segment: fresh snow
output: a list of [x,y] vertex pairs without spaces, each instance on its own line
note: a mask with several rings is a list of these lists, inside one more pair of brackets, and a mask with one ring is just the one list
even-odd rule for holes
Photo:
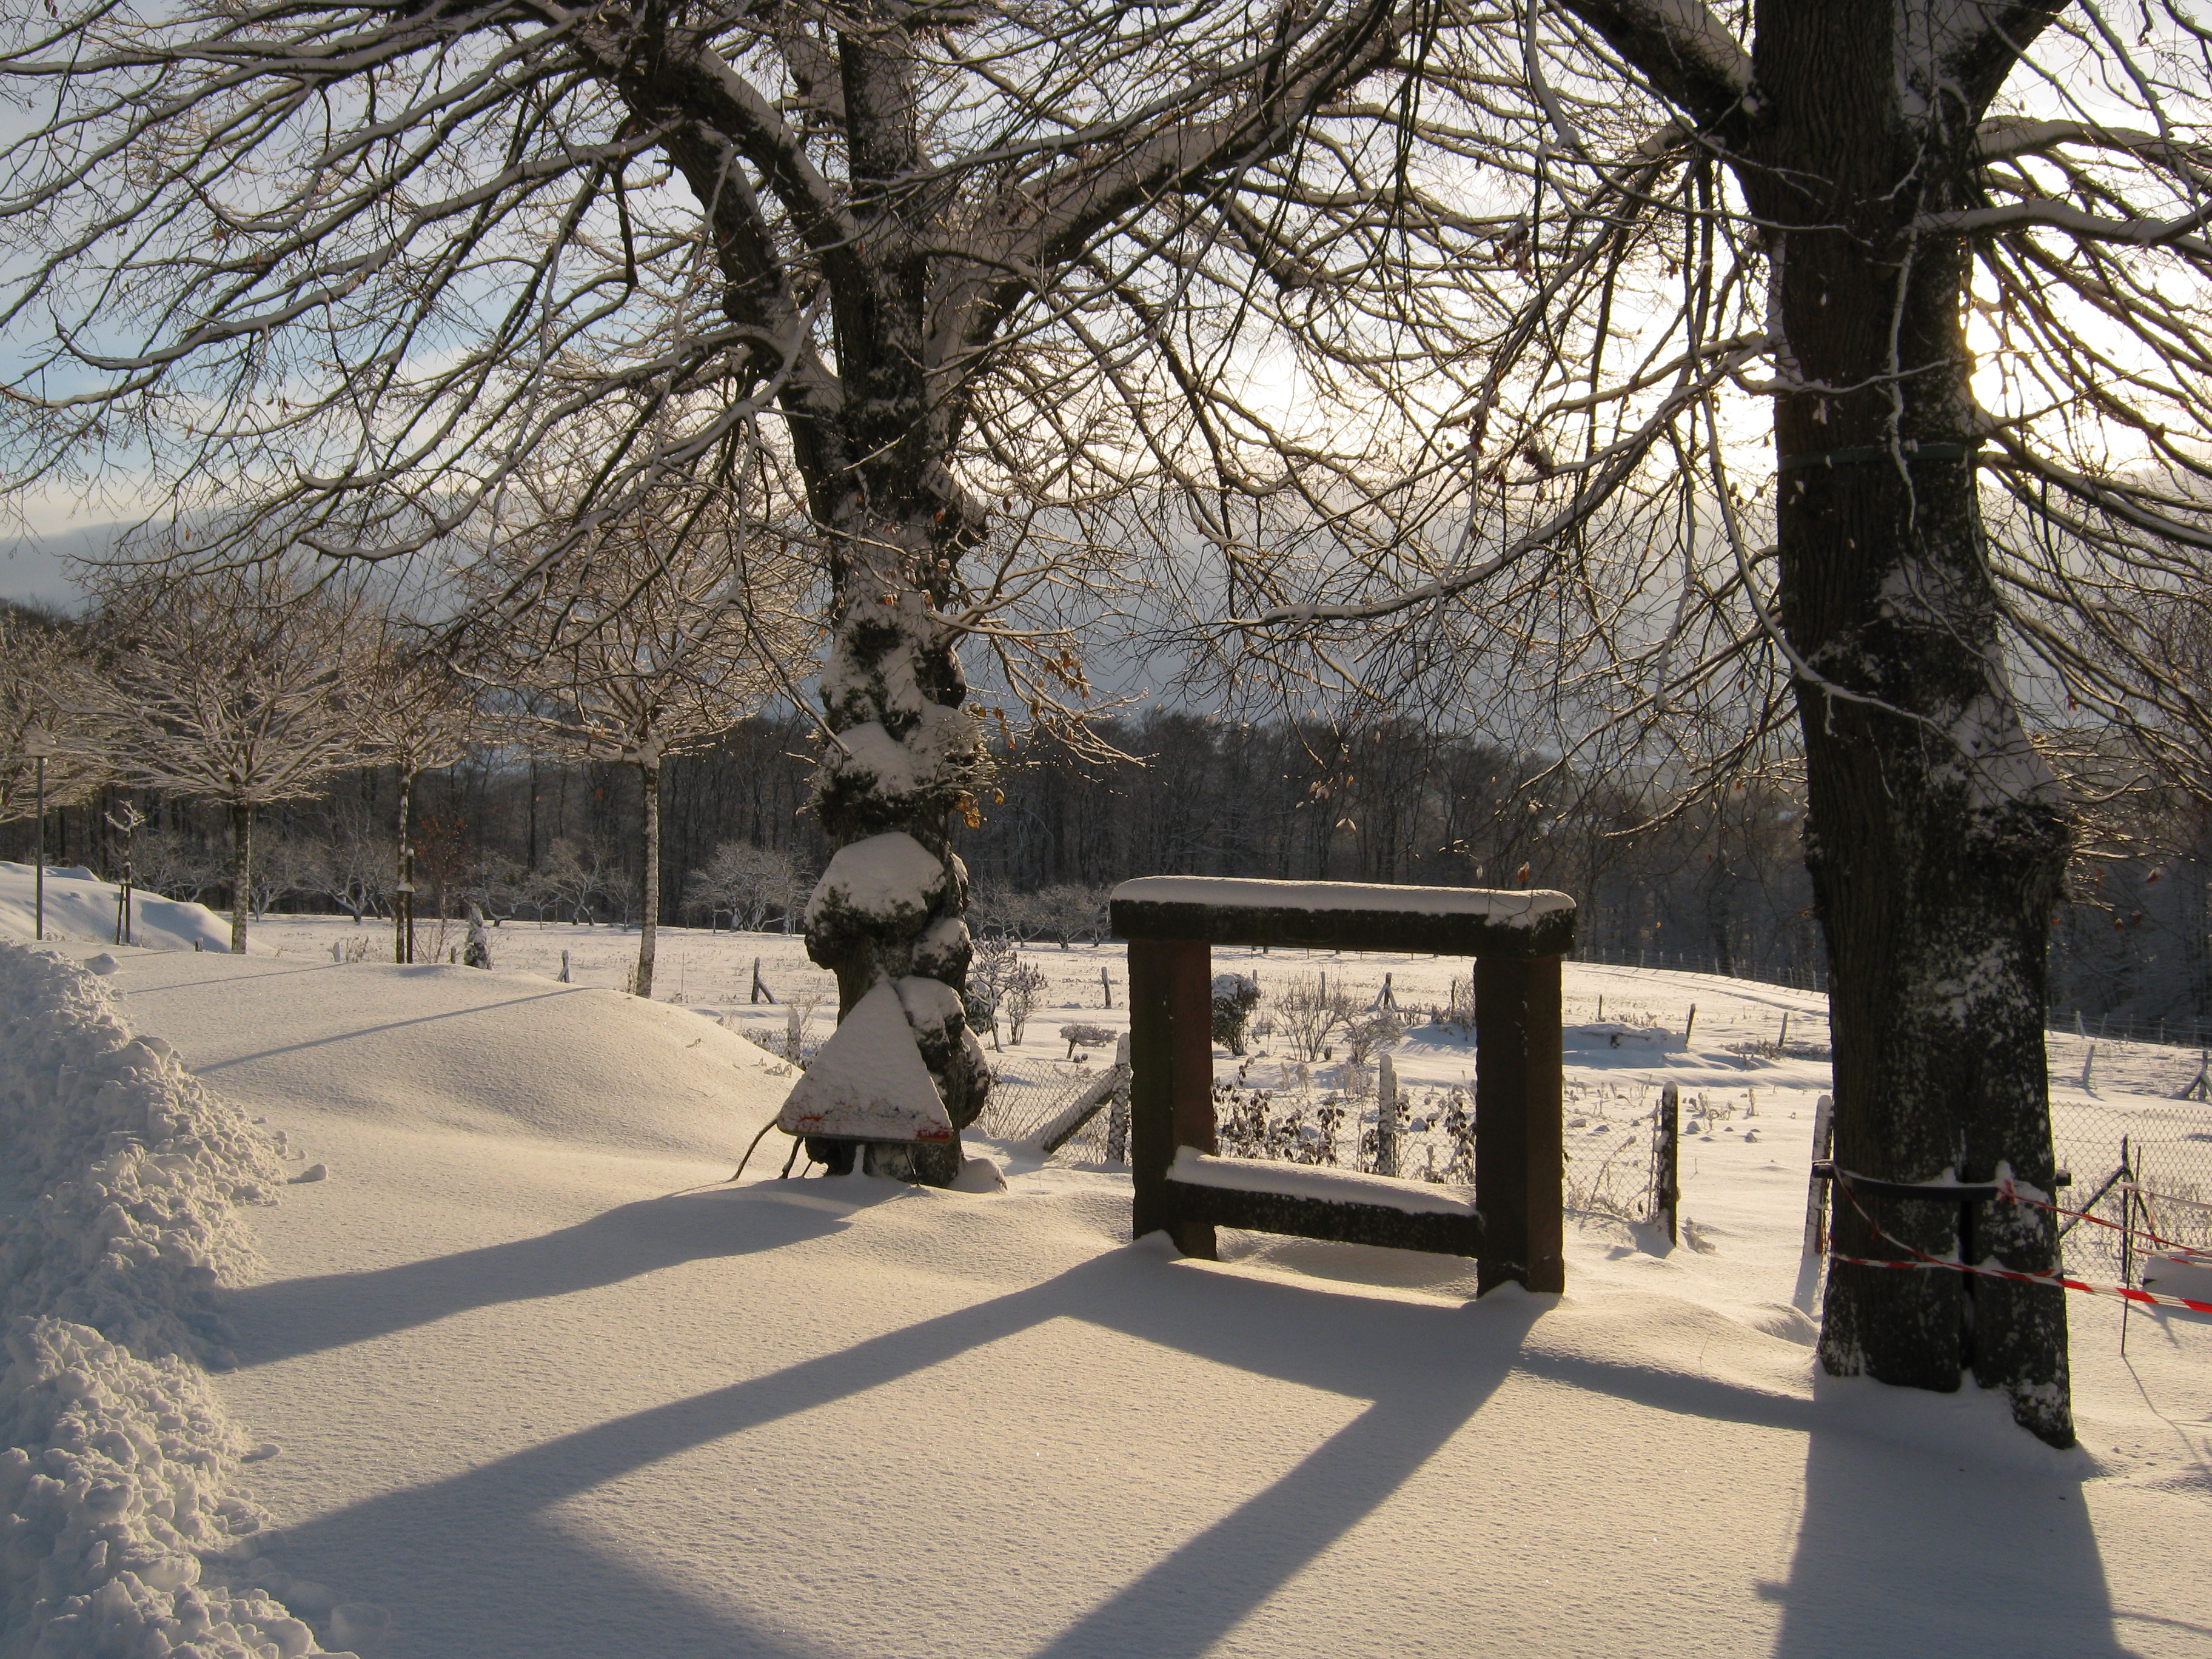
[[826,908],[843,908],[870,917],[892,921],[908,912],[918,921],[948,879],[945,863],[904,832],[888,832],[851,843],[836,852],[813,890],[806,911],[811,922]]
[[914,1032],[891,980],[879,980],[836,1028],[791,1089],[778,1121],[787,1134],[818,1135],[883,1141],[950,1140],[953,1133],[950,1115],[918,1049]]
[[[173,1045],[148,1055],[266,1135],[291,1176],[224,1212],[258,1236],[259,1266],[228,1253],[179,1322],[204,1351],[159,1361],[82,1346],[37,1362],[97,1382],[173,1465],[204,1451],[201,1610],[274,1633],[284,1617],[368,1659],[604,1659],[604,1655],[1572,1655],[2200,1654],[2209,1629],[2190,1565],[2212,1513],[2212,1322],[2134,1312],[2124,1359],[2116,1302],[2070,1300],[2080,1449],[2054,1454],[2012,1427],[1990,1395],[1933,1395],[1820,1376],[1793,1308],[1814,1098],[1828,1083],[1821,998],[1741,981],[1568,963],[1570,1133],[1617,1143],[1664,1081],[1684,1090],[1684,1245],[1595,1217],[1569,1225],[1567,1295],[1470,1299],[1471,1262],[1224,1231],[1222,1264],[1175,1261],[1158,1239],[1129,1243],[1127,1174],[968,1137],[1006,1173],[1003,1192],[921,1192],[866,1178],[775,1180],[788,1140],[772,1133],[739,1183],[726,1179],[796,1077],[728,1026],[781,1038],[790,1014],[824,1035],[835,993],[794,937],[666,930],[661,959],[677,1007],[617,994],[635,939],[610,927],[497,927],[495,971],[332,963],[331,945],[385,927],[271,916],[267,957],[117,949],[103,936],[58,949],[117,961],[97,990],[125,1032]],[[1050,980],[1028,1043],[990,1060],[1041,1070],[1063,1053],[1059,1023],[1126,1029],[1124,959],[1109,946],[1025,951]],[[1463,960],[1217,951],[1218,968],[1371,990],[1391,971],[1401,1003],[1442,1002]],[[2098,1104],[2180,1115],[2195,1052],[2100,1043]],[[1474,1068],[1464,1040],[1425,1025],[1393,1053],[1409,1114]],[[10,1093],[2,1171],[15,1172],[18,1136],[70,1133]],[[2072,1103],[2086,1043],[2053,1038],[2054,1093]],[[12,1443],[44,1460],[60,1438],[8,1404]],[[1248,1080],[1280,1088],[1301,1068],[1277,1051],[1246,1061]],[[1602,1024],[1673,1037],[1614,1047],[1599,1024]],[[782,1003],[746,1002],[753,959]],[[15,1603],[0,1655],[29,1649]],[[1790,1012],[1789,1053],[1758,1054]],[[71,1179],[40,1152],[45,1188]],[[580,983],[551,982],[567,949]]]
[[1146,877],[1123,882],[1112,890],[1114,899],[1131,902],[1200,904],[1222,908],[1286,908],[1326,912],[1367,911],[1428,915],[1478,916],[1508,925],[1531,926],[1539,917],[1576,908],[1571,895],[1549,890],[1497,890],[1199,877]]
[[1334,1203],[1382,1206],[1408,1214],[1474,1215],[1477,1208],[1471,1192],[1449,1185],[1398,1179],[1341,1169],[1283,1162],[1214,1157],[1186,1146],[1178,1148],[1169,1174],[1176,1181],[1221,1189],[1314,1199]]
[[[82,866],[47,866],[45,885],[46,938],[52,939],[114,941],[119,889]],[[131,942],[156,949],[229,951],[230,921],[197,903],[169,899],[140,888],[132,894]],[[35,866],[0,860],[0,935],[33,939],[36,931]],[[249,952],[264,955],[270,948],[249,936]]]

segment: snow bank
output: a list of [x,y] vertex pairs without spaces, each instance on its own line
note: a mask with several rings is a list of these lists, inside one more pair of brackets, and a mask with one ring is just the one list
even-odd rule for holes
[[[50,939],[113,940],[119,889],[82,866],[47,866],[45,885],[46,937]],[[169,899],[141,888],[133,891],[131,943],[158,950],[229,951],[229,921],[198,903]],[[37,937],[36,870],[33,865],[0,860],[0,938],[15,937],[28,942]],[[252,945],[253,954],[269,954],[268,945]]]
[[0,1656],[35,1659],[118,1655],[291,1656],[319,1651],[308,1627],[271,1598],[232,1585],[246,1573],[266,1518],[230,1485],[240,1462],[252,1455],[194,1362],[215,1340],[210,1294],[219,1282],[240,1279],[255,1258],[239,1208],[266,1201],[283,1175],[275,1151],[238,1112],[209,1094],[158,1038],[133,1038],[101,980],[70,961],[0,940],[0,1146],[5,1149],[7,1218],[0,1231],[0,1313],[5,1313],[6,1365],[0,1372],[0,1508],[7,1514]]

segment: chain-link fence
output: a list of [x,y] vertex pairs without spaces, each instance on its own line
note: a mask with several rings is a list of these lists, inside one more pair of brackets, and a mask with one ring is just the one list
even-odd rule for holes
[[[2066,1224],[2063,1249],[2067,1269],[2081,1277],[2107,1280],[2137,1278],[2143,1240],[2125,1244],[2118,1225],[2128,1223],[2179,1243],[2212,1249],[2212,1212],[2195,1206],[2212,1203],[2212,1103],[2192,1097],[2151,1103],[2136,1095],[2124,1107],[2075,1100],[2054,1101],[2051,1115],[2058,1164],[2071,1175],[2071,1184],[2057,1195],[2063,1208],[2084,1210],[2116,1224],[2109,1227],[2077,1220]],[[2130,1182],[2141,1192],[2130,1215],[2127,1204]]]
[[[1034,1144],[1109,1066],[1107,1062],[1012,1060],[993,1065],[994,1084],[977,1127],[986,1137],[1018,1144]],[[1106,1162],[1110,1109],[1103,1106],[1054,1156],[1071,1164]]]

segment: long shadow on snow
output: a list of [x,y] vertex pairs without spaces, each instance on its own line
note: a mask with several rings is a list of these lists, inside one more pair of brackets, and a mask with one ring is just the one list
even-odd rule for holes
[[[670,1586],[632,1575],[545,1517],[561,1501],[663,1459],[890,1384],[1054,1318],[1075,1318],[1237,1369],[1374,1402],[1282,1478],[1155,1563],[1039,1650],[1050,1659],[1200,1655],[1410,1479],[1516,1369],[1667,1413],[1793,1431],[1808,1437],[1808,1507],[1790,1584],[1767,1592],[1788,1603],[1777,1656],[1988,1650],[2118,1656],[2101,1563],[2072,1480],[2027,1475],[1998,1504],[1976,1506],[1996,1477],[1982,1469],[1953,1502],[1915,1507],[1905,1498],[1927,1456],[1843,1426],[1815,1403],[1661,1368],[1529,1348],[1525,1340],[1548,1302],[1510,1295],[1463,1306],[1425,1306],[1171,1266],[1151,1243],[1099,1257],[1042,1285],[855,1344],[850,1348],[544,1443],[432,1486],[384,1495],[289,1532],[294,1567],[390,1603],[410,1625],[463,1618],[484,1655],[567,1652],[580,1621],[603,1632],[610,1652],[708,1631],[718,1653],[781,1654],[791,1647],[738,1606],[670,1605]],[[854,1573],[896,1563],[896,1540],[878,1540],[886,1561],[853,1560]]]
[[[719,1613],[689,1602],[672,1630],[667,1583],[639,1578],[625,1603],[610,1586],[627,1571],[554,1525],[545,1513],[564,1499],[702,1444],[761,1428],[925,1371],[951,1358],[1056,1318],[1082,1319],[1239,1369],[1376,1401],[1284,1478],[1170,1554],[1060,1635],[1044,1651],[1058,1656],[1200,1654],[1409,1478],[1505,1379],[1545,1302],[1514,1298],[1469,1308],[1426,1307],[1170,1267],[1151,1246],[1104,1255],[1037,1286],[866,1340],[845,1350],[547,1442],[431,1486],[387,1494],[285,1532],[288,1568],[387,1604],[403,1626],[468,1626],[475,1655],[567,1653],[578,1620],[604,1621],[626,1605],[635,1627],[608,1632],[600,1651],[677,1651],[698,1618],[726,1620],[711,1650],[722,1655],[781,1652],[787,1638],[768,1634],[739,1607]],[[898,1540],[878,1540],[884,1559],[850,1562],[851,1571],[904,1568]],[[1330,1343],[1314,1342],[1315,1295],[1329,1296]],[[937,1413],[955,1421],[961,1401],[949,1392]],[[842,1563],[822,1562],[824,1578],[837,1581]]]
[[600,1287],[705,1257],[732,1257],[782,1248],[838,1230],[842,1218],[826,1212],[778,1203],[741,1201],[742,1189],[708,1189],[632,1202],[548,1234],[380,1268],[286,1279],[221,1293],[218,1308],[234,1334],[233,1343],[240,1367],[247,1369],[343,1346],[434,1322],[457,1313],[506,1303],[547,1298]]
[[2009,1658],[2118,1659],[2132,1652],[2118,1640],[2112,1599],[2078,1474],[1991,1471],[1972,1447],[1962,1456],[1891,1443],[1827,1423],[1813,1432],[1808,1447],[1802,1517],[1788,1583],[1760,1586],[1760,1594],[1785,1606],[1773,1659],[1863,1659],[1881,1654],[2004,1654]]
[[340,1032],[194,1066],[194,1070],[204,1074],[274,1057],[341,1043],[416,1026],[496,1012],[529,1003],[580,994],[580,988],[562,988],[552,990],[371,1025],[350,1025]]

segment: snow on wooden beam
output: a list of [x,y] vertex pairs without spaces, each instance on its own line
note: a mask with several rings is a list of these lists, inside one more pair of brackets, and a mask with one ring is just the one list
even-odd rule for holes
[[1547,890],[1504,890],[1191,877],[1150,877],[1123,882],[1111,894],[1109,915],[1113,934],[1128,940],[1203,940],[1212,944],[1400,951],[1527,959],[1563,957],[1573,947],[1577,903],[1568,894]]

